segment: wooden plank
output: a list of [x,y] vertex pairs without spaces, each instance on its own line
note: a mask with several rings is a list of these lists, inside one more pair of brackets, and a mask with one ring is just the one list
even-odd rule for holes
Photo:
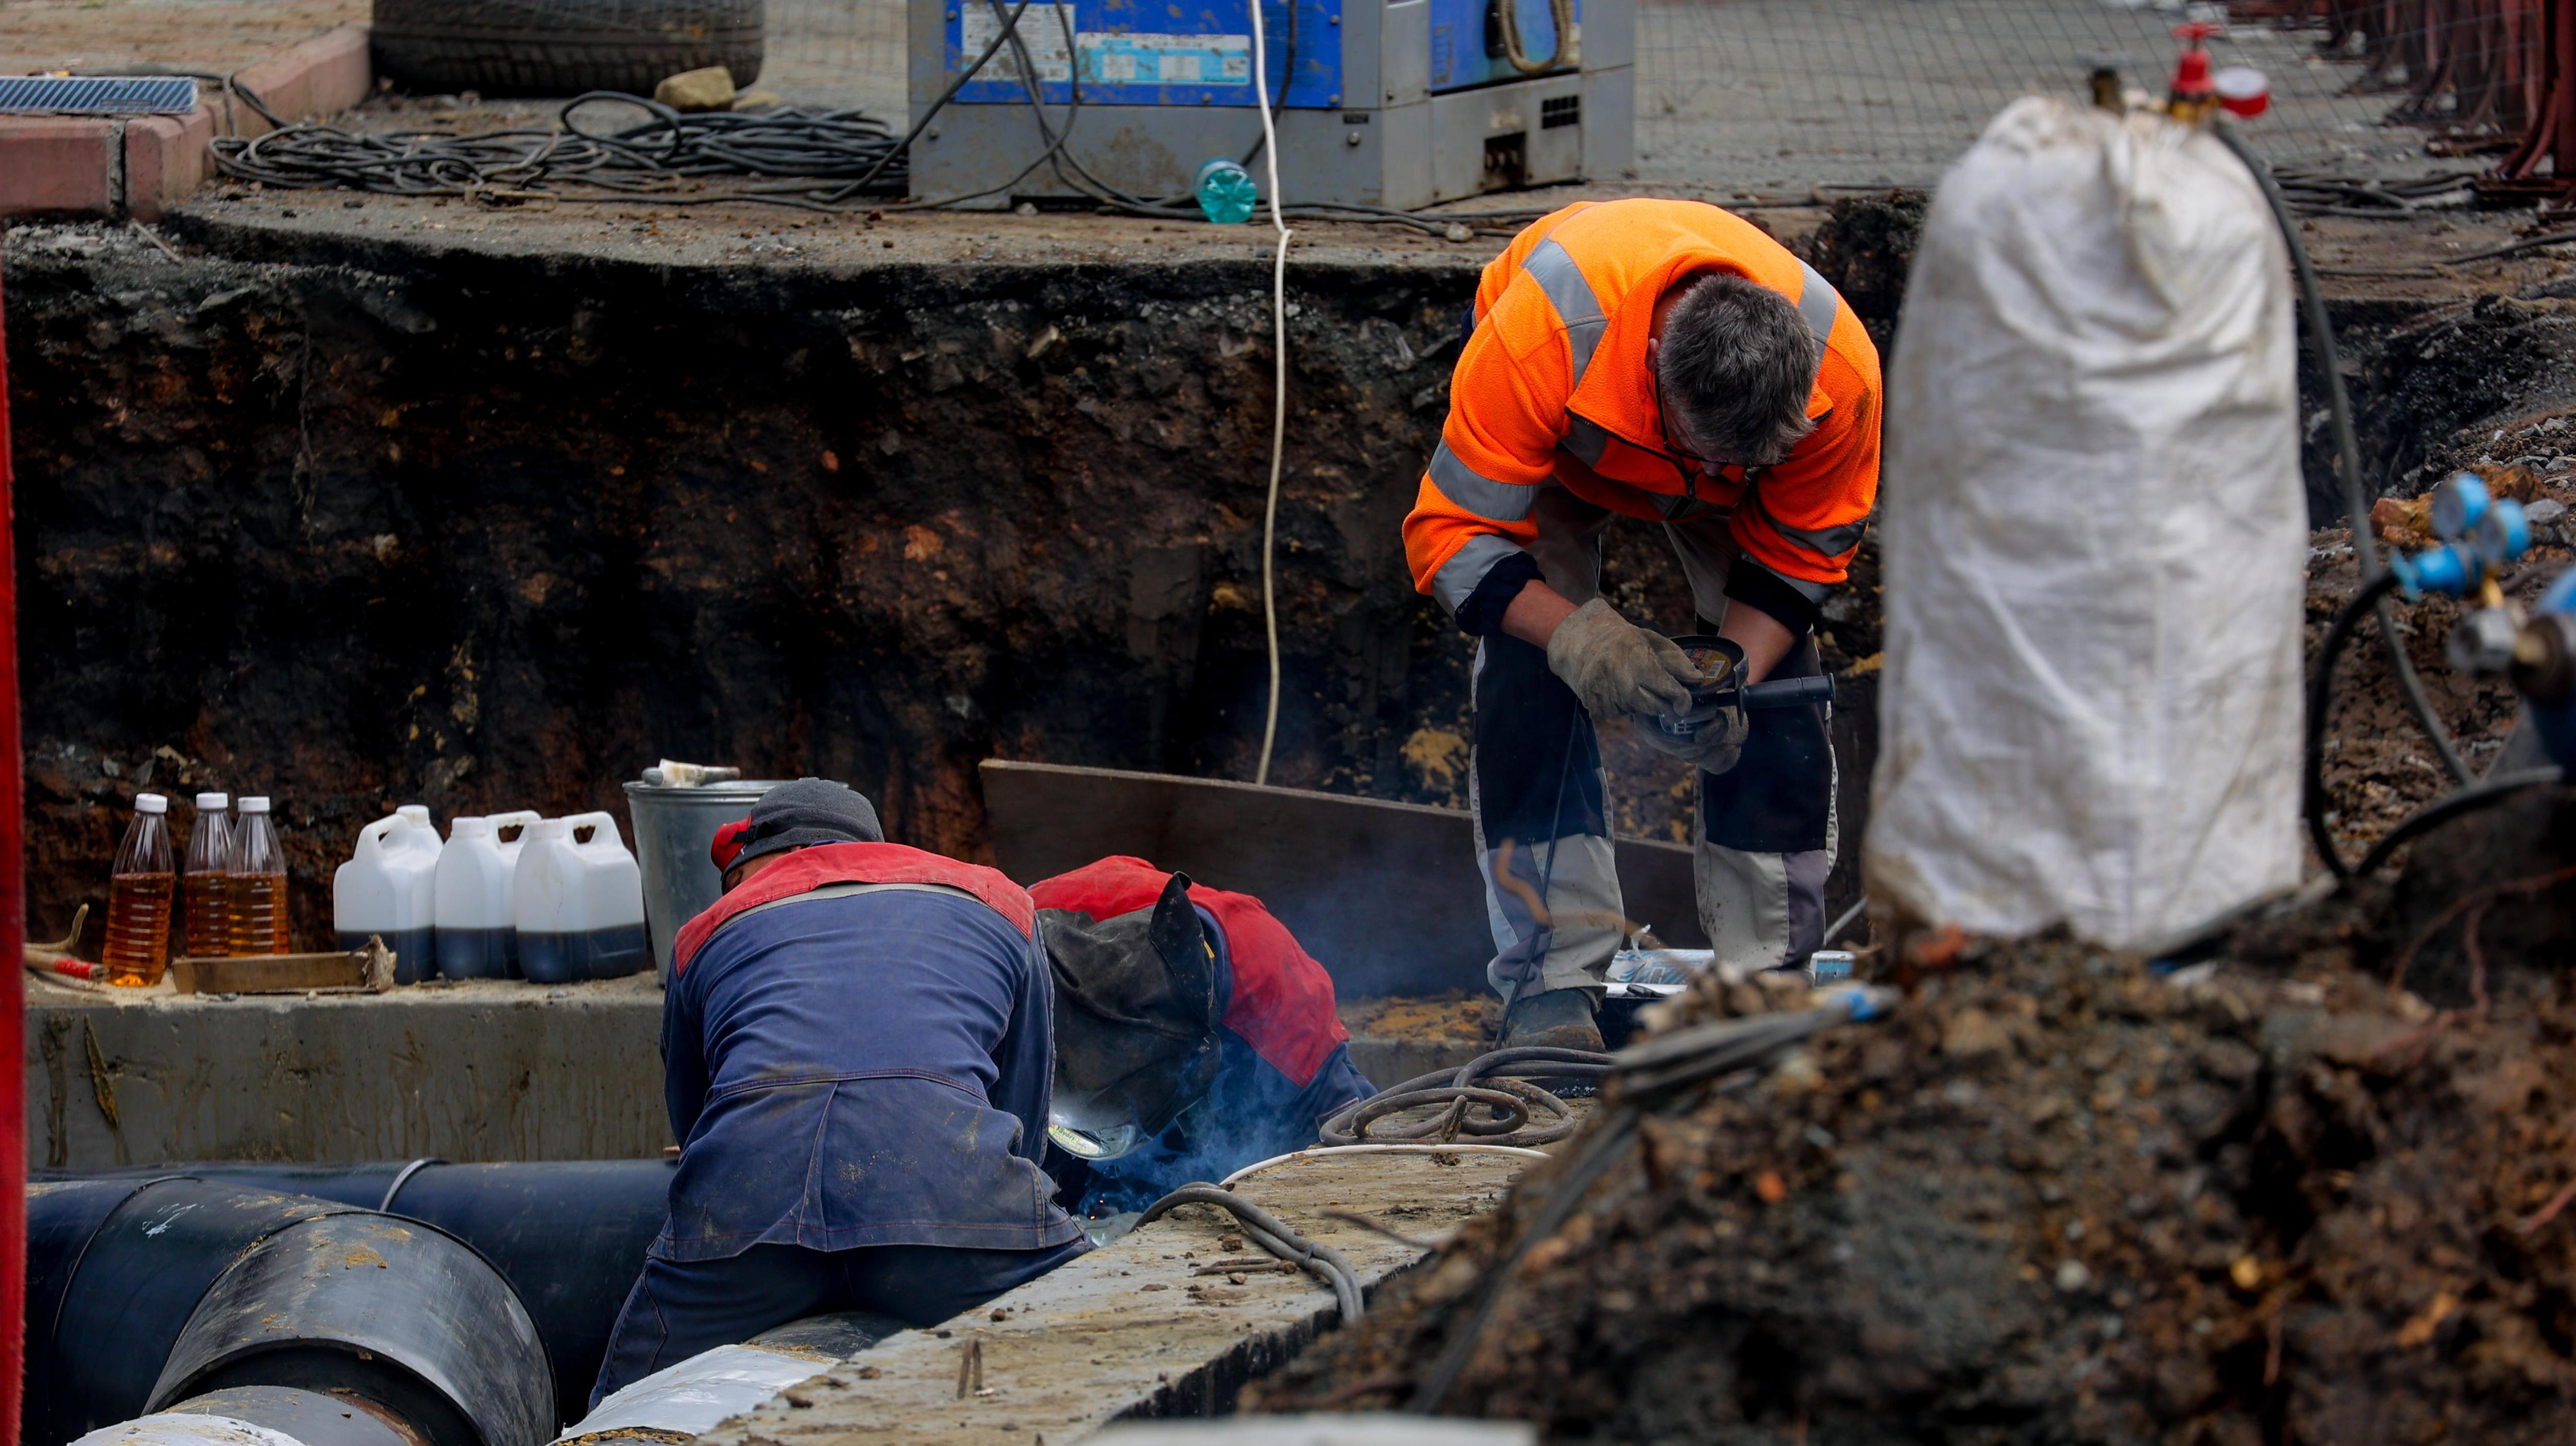
[[372,938],[366,948],[345,952],[219,957],[185,957],[171,961],[170,974],[178,994],[260,993],[293,993],[320,990],[365,990],[381,993],[392,987],[391,955]]
[[[1476,865],[1471,821],[1465,811],[1293,789],[1117,770],[986,760],[980,771],[998,866],[1023,885],[1115,853],[1137,855],[1216,887],[1257,895],[1330,971],[1343,998],[1483,989],[1493,946]],[[1690,850],[1683,845],[1622,838],[1615,845],[1628,913],[1676,947],[1705,947],[1693,899]]]

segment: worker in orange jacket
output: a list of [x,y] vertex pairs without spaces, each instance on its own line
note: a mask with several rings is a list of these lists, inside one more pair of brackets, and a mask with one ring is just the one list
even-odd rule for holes
[[[1685,712],[1691,686],[1735,671],[1741,684],[1820,671],[1813,633],[1830,587],[1843,581],[1876,496],[1881,399],[1878,355],[1862,324],[1818,273],[1746,220],[1700,202],[1635,199],[1571,205],[1528,226],[1484,272],[1451,388],[1450,410],[1403,531],[1412,578],[1481,641],[1475,666],[1471,799],[1497,952],[1488,980],[1507,1002],[1505,1043],[1600,1047],[1593,1015],[1602,972],[1627,930],[1613,859],[1594,721],[1626,715],[1669,744],[1652,719]],[[1703,921],[1722,958],[1762,966],[1797,962],[1823,942],[1822,891],[1836,848],[1828,709],[1818,706],[1726,715],[1675,750],[1701,766],[1694,882]],[[1624,620],[1599,593],[1602,533],[1614,514],[1663,525],[1707,631],[1726,641],[1706,674],[1668,638]]]

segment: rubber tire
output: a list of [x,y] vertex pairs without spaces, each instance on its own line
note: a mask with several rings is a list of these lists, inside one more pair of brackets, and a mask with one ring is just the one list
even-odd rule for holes
[[489,96],[570,96],[595,89],[650,95],[661,79],[685,71],[722,64],[745,89],[757,78],[764,56],[763,0],[374,0],[372,44],[376,69],[413,93],[447,94],[470,90]]

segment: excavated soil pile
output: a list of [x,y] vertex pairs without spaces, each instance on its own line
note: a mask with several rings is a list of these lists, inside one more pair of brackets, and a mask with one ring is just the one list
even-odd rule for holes
[[[1890,1019],[1830,1032],[1753,1090],[1654,1114],[1565,1226],[1504,1272],[1498,1307],[1444,1409],[1535,1420],[1556,1441],[2357,1443],[2576,1439],[2576,1211],[2561,1211],[2576,1188],[2576,1002],[2550,966],[2576,932],[2545,884],[2495,888],[2493,871],[2469,894],[2462,878],[2410,879],[2238,934],[2217,961],[2168,974],[2061,939],[2013,945],[1922,978]],[[1543,1203],[1560,1169],[1547,1166],[1426,1270],[1386,1293],[1361,1328],[1330,1337],[1267,1385],[1260,1409],[1402,1407]],[[2576,811],[2543,812],[2511,849],[2445,855],[2546,871],[2576,860]],[[1751,1001],[1701,997],[1682,1006],[1685,1019],[1741,1011]],[[2424,996],[2389,986],[2403,962]]]

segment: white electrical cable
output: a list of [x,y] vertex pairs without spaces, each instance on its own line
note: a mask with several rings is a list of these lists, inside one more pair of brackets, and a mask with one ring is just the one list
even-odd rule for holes
[[1422,1154],[1455,1153],[1496,1153],[1537,1160],[1556,1158],[1544,1151],[1522,1147],[1462,1142],[1447,1144],[1389,1142],[1311,1147],[1256,1162],[1232,1173],[1219,1185],[1220,1189],[1231,1189],[1239,1181],[1275,1166],[1300,1160],[1329,1158],[1360,1153],[1399,1153]]
[[[1266,42],[1261,0],[1247,0],[1251,18],[1256,92],[1260,106],[1271,213],[1278,236],[1273,285],[1275,375],[1273,432],[1264,527],[1263,583],[1269,683],[1264,729],[1255,782],[1266,785],[1274,748],[1282,676],[1275,598],[1275,526],[1283,463],[1288,365],[1287,332],[1284,305],[1284,271],[1292,231],[1284,222],[1278,170],[1278,148],[1271,101],[1267,91]],[[1283,76],[1283,93],[1294,78]]]

